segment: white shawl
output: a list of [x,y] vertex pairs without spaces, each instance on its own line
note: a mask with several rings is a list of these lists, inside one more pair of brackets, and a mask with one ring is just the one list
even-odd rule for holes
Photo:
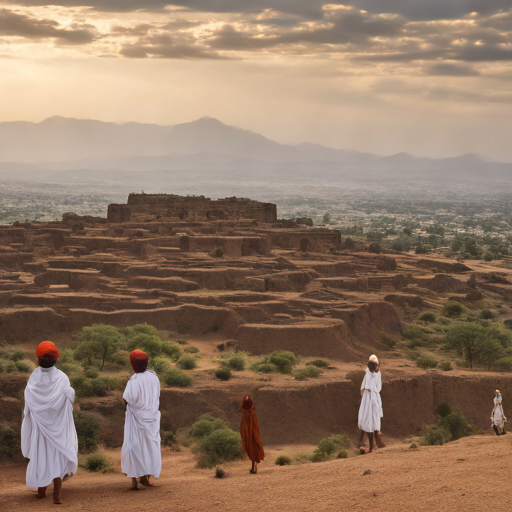
[[373,373],[367,368],[361,387],[363,394],[358,416],[358,427],[365,432],[369,432],[380,431],[381,425],[381,417],[383,417],[382,404],[380,393],[382,387],[381,376],[380,372]]
[[77,437],[73,417],[72,404],[75,398],[75,391],[71,388],[68,376],[55,367],[45,369],[38,366],[32,373],[25,390],[25,404],[21,435],[21,445],[23,456],[30,459],[27,469],[26,479],[28,488],[46,487],[56,478],[61,478],[75,474],[77,469]]
[[158,378],[151,370],[140,373],[135,373],[128,382],[123,397],[127,404],[125,419],[124,440],[121,456],[121,469],[127,476],[136,478],[146,475],[151,475],[158,479],[161,471],[160,418],[159,404],[160,390],[160,383]]

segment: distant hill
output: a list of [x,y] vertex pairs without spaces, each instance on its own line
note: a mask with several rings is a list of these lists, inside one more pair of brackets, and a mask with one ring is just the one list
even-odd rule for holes
[[115,124],[92,120],[83,120],[54,116],[39,123],[19,122],[0,122],[0,180],[74,181],[118,181],[163,179],[170,172],[168,178],[182,180],[194,173],[195,179],[214,179],[248,181],[256,179],[272,182],[291,182],[337,184],[356,181],[389,179],[438,181],[501,182],[512,183],[512,164],[496,162],[477,154],[470,154],[444,159],[420,158],[406,153],[384,156],[350,150],[335,149],[307,142],[293,146],[279,143],[253,132],[225,124],[213,118],[204,117],[192,122],[170,126],[136,123]]

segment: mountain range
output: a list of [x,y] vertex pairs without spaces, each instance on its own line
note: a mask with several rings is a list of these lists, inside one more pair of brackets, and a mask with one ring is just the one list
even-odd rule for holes
[[21,122],[0,122],[0,179],[56,182],[99,181],[161,180],[167,178],[176,180],[189,179],[193,176],[197,179],[241,181],[256,180],[273,182],[291,180],[324,184],[341,182],[388,179],[512,183],[512,164],[498,162],[474,153],[445,159],[421,158],[405,153],[383,156],[351,150],[334,149],[307,142],[296,145],[281,144],[256,133],[226,124],[212,118],[204,117],[192,122],[168,126],[132,122],[121,124],[54,116],[39,123]]

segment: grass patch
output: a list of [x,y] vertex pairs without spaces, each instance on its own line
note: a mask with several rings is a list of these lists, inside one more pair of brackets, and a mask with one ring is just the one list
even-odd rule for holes
[[300,368],[293,372],[293,375],[297,381],[298,380],[302,381],[307,380],[311,378],[315,378],[319,377],[322,373],[320,369],[314,366],[308,366],[310,367]]
[[432,312],[423,312],[418,318],[418,320],[429,323],[432,323],[436,321],[436,315]]
[[450,361],[445,361],[439,365],[439,368],[443,371],[449,371],[453,370],[453,368]]
[[352,443],[346,435],[342,434],[334,434],[320,441],[311,458],[311,462],[321,462],[331,460],[334,454],[342,449],[351,447]]
[[188,354],[194,354],[199,352],[199,350],[197,347],[193,346],[187,346],[184,348],[184,352]]
[[275,465],[283,466],[286,465],[290,465],[292,464],[292,460],[290,457],[283,455],[281,455],[277,457],[275,461]]
[[272,373],[276,372],[286,374],[290,374],[297,363],[297,358],[292,352],[280,350],[282,351],[275,351],[269,355],[267,355],[261,360],[253,364],[250,369],[258,373]]
[[176,368],[171,368],[161,375],[161,380],[169,387],[190,387],[193,383],[193,379],[182,371]]
[[230,369],[226,367],[220,367],[222,368],[218,368],[215,372],[215,377],[220,380],[226,381],[230,379],[232,377],[232,373]]
[[245,359],[242,355],[238,354],[228,358],[225,362],[226,366],[230,369],[236,371],[243,371],[245,368]]
[[108,472],[110,468],[110,464],[108,459],[105,454],[97,452],[99,453],[94,453],[88,456],[84,464],[85,469],[90,472],[95,472],[104,473]]
[[182,369],[187,370],[191,370],[197,368],[197,365],[196,358],[190,355],[184,355],[177,361],[177,365]]
[[427,355],[423,355],[419,357],[418,357],[416,361],[417,366],[423,369],[429,369],[437,367],[438,363],[438,362],[434,357]]
[[320,359],[315,359],[317,360],[313,360],[306,363],[306,366],[314,366],[318,368],[324,368],[330,365],[329,364],[327,361]]

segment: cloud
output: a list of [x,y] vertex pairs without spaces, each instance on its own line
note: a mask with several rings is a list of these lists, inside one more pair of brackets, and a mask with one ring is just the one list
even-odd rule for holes
[[139,39],[136,43],[129,44],[125,44],[120,51],[120,55],[129,58],[145,58],[152,57],[172,59],[225,59],[227,58],[196,45],[177,40],[169,35],[165,34],[158,34]]
[[435,76],[447,76],[460,77],[479,76],[480,74],[477,70],[469,66],[455,63],[445,62],[441,62],[437,63],[434,63],[427,66],[422,70],[426,75]]
[[91,43],[95,37],[95,27],[88,24],[74,24],[71,29],[61,29],[59,23],[53,20],[43,19],[38,19],[21,14],[5,9],[0,9],[0,36],[19,37],[30,39],[38,39],[55,38],[60,44],[81,45]]

